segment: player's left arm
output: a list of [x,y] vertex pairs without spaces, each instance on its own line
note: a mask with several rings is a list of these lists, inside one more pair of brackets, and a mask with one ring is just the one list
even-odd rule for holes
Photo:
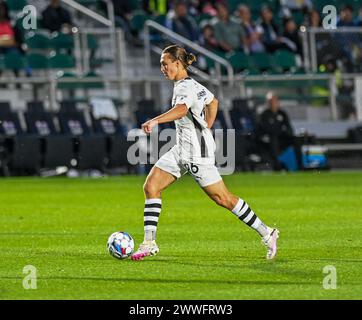
[[188,112],[188,108],[186,104],[178,104],[166,112],[142,124],[142,128],[146,134],[151,133],[153,128],[154,127],[159,124],[164,123],[170,122],[176,120],[177,120],[185,116],[186,116],[187,112]]
[[217,115],[218,105],[219,104],[217,99],[214,97],[211,103],[207,104],[205,108],[205,120],[207,123],[207,127],[210,128],[213,126],[215,120]]

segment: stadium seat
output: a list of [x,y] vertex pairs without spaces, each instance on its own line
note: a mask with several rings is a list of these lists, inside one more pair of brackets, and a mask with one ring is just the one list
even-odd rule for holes
[[6,166],[12,175],[27,173],[33,174],[39,172],[41,162],[40,141],[39,136],[27,134],[23,129],[21,125],[17,114],[12,112],[6,112],[4,109],[0,114],[0,136],[5,139],[6,153],[8,157],[6,160]]
[[124,135],[117,135],[109,137],[110,145],[110,147],[108,155],[107,167],[110,168],[128,167],[128,170],[130,165],[128,160],[127,157],[127,152],[129,148],[132,144],[134,142],[130,141],[127,141],[127,137]]
[[43,54],[37,53],[31,53],[26,56],[26,57],[28,65],[31,69],[40,70],[47,70],[49,67],[48,61],[47,57]]
[[258,53],[255,53],[251,55],[251,59],[252,63],[259,71],[264,72],[272,71],[275,65],[275,60],[274,55],[262,52]]
[[73,35],[61,33],[59,32],[53,32],[50,38],[50,44],[52,48],[59,52],[63,50],[73,51],[74,47],[74,39]]
[[295,54],[292,53],[288,51],[283,50],[279,50],[274,53],[275,60],[275,66],[277,67],[273,68],[277,71],[286,71],[286,70],[290,71],[294,68],[295,70],[297,67]]
[[10,52],[6,54],[4,58],[5,69],[12,70],[21,70],[25,68],[25,59],[23,55],[19,53],[15,52]]
[[6,101],[0,101],[0,114],[7,114],[11,113],[11,110],[10,103]]
[[82,112],[59,112],[57,115],[62,134],[70,134],[73,138],[77,163],[76,168],[81,170],[96,169],[103,170],[106,163],[106,139],[104,135],[93,133],[91,129],[88,125]]
[[236,72],[245,71],[250,71],[255,69],[251,56],[241,52],[237,52],[232,55],[228,59],[231,64]]
[[148,19],[151,19],[151,17],[141,10],[138,10],[134,11],[130,21],[130,27],[133,32],[138,32],[142,31],[145,23]]
[[158,15],[154,17],[151,17],[151,19],[157,23],[159,23],[159,24],[164,26],[166,22],[166,17],[167,19],[166,15]]
[[156,112],[156,105],[154,100],[152,99],[142,99],[138,101],[137,102],[137,109],[141,112],[147,113],[148,112],[153,111],[151,112]]
[[89,135],[92,132],[87,124],[83,114],[79,111],[73,111],[63,112],[62,110],[58,114],[59,123],[61,128],[61,131],[65,134],[69,134],[73,136]]
[[27,104],[27,111],[31,113],[41,113],[45,112],[44,104],[43,101],[28,101]]
[[5,57],[2,53],[0,56],[0,71],[3,70],[7,69],[5,67]]
[[[100,81],[96,81],[92,82],[86,82],[82,83],[82,87],[85,89],[104,89],[104,83]],[[85,79],[90,80],[90,79],[98,77],[98,76],[95,72],[91,71],[87,73],[81,78]]]
[[118,114],[114,108],[111,113],[114,116],[108,115],[107,117],[104,113],[102,116],[97,116],[93,104],[92,109],[91,116],[94,132],[105,136],[107,140],[107,168],[111,169],[114,168],[127,167],[129,171],[129,164],[127,158],[127,151],[129,147],[133,142],[127,141],[127,137],[125,133],[125,128],[121,123]]
[[75,102],[71,100],[63,100],[59,102],[60,107],[59,112],[64,113],[72,112],[76,112],[78,111],[77,107],[76,102]]
[[94,6],[98,5],[99,1],[100,0],[77,0],[75,1],[82,5],[87,7],[90,6]]
[[66,54],[60,53],[57,54],[55,53],[48,58],[49,68],[54,69],[71,69],[75,68],[75,61],[74,57],[71,56]]
[[118,112],[115,105],[111,99],[104,100],[100,99],[91,99],[90,104],[91,109],[90,116],[91,114],[92,125],[95,133],[107,135],[113,135],[122,134],[123,130],[122,130]]
[[[146,121],[152,118],[157,116],[159,114],[159,110],[156,107],[155,101],[151,99],[142,99],[137,102],[137,109],[135,113],[136,117],[137,125],[139,127]],[[160,130],[161,129],[169,128],[171,126],[167,123],[164,123],[159,126]]]
[[26,35],[25,40],[25,42],[29,50],[41,50],[43,51],[49,49],[51,46],[49,38],[45,35],[41,33],[30,32]]
[[99,47],[98,42],[95,36],[91,34],[87,34],[87,46],[89,50],[97,50],[98,48]]
[[[72,90],[79,89],[83,87],[82,83],[81,83],[77,81],[75,82],[58,82],[57,84],[57,88],[63,90]],[[61,79],[76,79],[78,78],[74,73],[70,72],[59,71],[58,73],[57,71],[56,77],[58,80]]]
[[22,11],[25,6],[29,4],[28,3],[26,0],[8,0],[6,1],[9,11]]
[[56,130],[53,118],[53,113],[47,112],[41,110],[43,106],[40,102],[30,102],[28,105],[28,111],[24,115],[27,126],[28,133],[40,136],[42,151],[42,156],[41,167],[46,168],[55,168],[59,166],[64,166],[71,167],[71,161],[74,157],[72,136],[68,135],[62,135]]

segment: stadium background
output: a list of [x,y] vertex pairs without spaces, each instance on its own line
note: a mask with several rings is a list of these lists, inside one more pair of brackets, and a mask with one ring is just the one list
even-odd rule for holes
[[[0,50],[0,176],[33,176],[29,178],[4,178],[0,180],[2,256],[0,297],[6,299],[82,298],[165,299],[326,298],[361,298],[361,278],[358,254],[361,243],[359,235],[361,211],[360,188],[362,160],[361,127],[362,115],[361,80],[362,38],[360,1],[285,1],[225,1],[236,22],[239,3],[249,6],[254,24],[259,25],[261,8],[266,4],[272,9],[275,23],[283,35],[285,21],[295,20],[300,46],[296,49],[254,52],[249,49],[227,52],[212,48],[202,36],[206,26],[216,23],[214,1],[188,1],[187,8],[198,34],[197,39],[189,39],[169,29],[175,3],[171,1],[136,1],[64,0],[59,3],[70,12],[72,23],[55,32],[45,28],[42,13],[49,3],[44,0],[6,0],[17,41],[14,48]],[[236,129],[236,171],[244,171],[225,178],[232,190],[249,199],[252,206],[263,213],[264,218],[281,227],[284,233],[279,264],[264,264],[262,250],[248,232],[240,233],[240,226],[200,194],[193,194],[197,188],[188,176],[168,192],[169,202],[165,202],[163,230],[159,237],[164,255],[149,263],[136,265],[124,260],[122,267],[108,256],[104,247],[108,235],[120,228],[130,232],[138,244],[142,239],[142,183],[149,166],[132,166],[127,159],[127,133],[147,119],[169,108],[172,88],[159,72],[159,53],[168,43],[180,43],[199,56],[191,75],[215,92],[221,103],[215,127]],[[279,96],[281,106],[289,115],[296,135],[314,137],[304,143],[309,156],[326,157],[328,164],[310,163],[311,172],[284,175],[271,172],[270,158],[255,143],[254,129],[260,113],[265,107],[265,95],[271,89]],[[329,264],[336,266],[340,276],[340,291],[322,289],[323,267]],[[24,290],[21,284],[23,278],[22,269],[26,264],[35,265],[39,271],[38,291]],[[325,5],[333,5],[337,10],[337,29],[329,30],[322,27]],[[340,18],[341,8],[346,3],[353,9],[353,20],[343,25]],[[43,179],[50,176],[95,177],[101,179]],[[313,27],[309,18],[314,8],[321,19]],[[28,28],[36,19],[36,29]],[[209,224],[210,215],[215,223]]]
[[[316,152],[327,154],[330,168],[343,168],[360,167],[360,129],[355,130],[362,118],[358,74],[361,64],[361,13],[358,1],[307,1],[305,7],[288,9],[288,1],[247,2],[229,1],[230,13],[236,20],[240,3],[248,4],[256,31],[260,23],[260,10],[266,3],[272,10],[274,23],[279,29],[280,36],[286,37],[282,26],[287,19],[295,21],[299,35],[296,52],[285,46],[279,49],[265,45],[263,50],[253,52],[253,48],[246,46],[229,52],[221,51],[212,40],[203,38],[206,25],[213,26],[217,22],[216,11],[208,1],[191,1],[188,5],[188,17],[192,30],[188,39],[171,31],[172,25],[173,3],[165,1],[120,1],[115,3],[103,1],[79,1],[80,6],[71,1],[62,2],[62,6],[68,10],[71,17],[71,25],[63,26],[42,25],[42,13],[47,5],[47,1],[8,1],[10,17],[17,35],[16,48],[2,49],[0,57],[1,79],[1,174],[6,175],[50,173],[57,167],[63,167],[62,174],[69,168],[80,170],[96,169],[108,173],[130,170],[125,156],[128,145],[124,138],[130,128],[138,128],[143,121],[168,108],[173,86],[163,79],[159,69],[159,55],[161,48],[170,43],[180,43],[198,55],[198,63],[193,69],[193,76],[209,87],[220,100],[220,111],[214,128],[234,128],[237,132],[237,146],[236,162],[239,170],[271,169],[269,163],[255,144],[254,134],[258,116],[265,105],[265,93],[272,89],[281,99],[281,107],[289,113],[296,135],[314,135],[314,144],[320,147]],[[343,23],[337,16],[338,31],[323,28],[323,6],[333,4],[338,11],[342,5],[349,4],[353,10],[353,21]],[[320,14],[319,22],[310,18],[313,7]],[[32,4],[34,10],[24,10],[25,4]],[[312,20],[317,27],[310,26]]]

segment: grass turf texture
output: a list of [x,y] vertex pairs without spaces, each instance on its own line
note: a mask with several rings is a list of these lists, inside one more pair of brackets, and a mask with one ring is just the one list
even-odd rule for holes
[[[106,250],[107,237],[114,231],[121,230],[129,232],[134,238],[137,246],[143,238],[143,177],[131,176],[97,179],[63,179],[13,178],[0,180],[0,299],[362,299],[362,253],[361,230],[362,204],[362,173],[344,173],[262,174],[239,174],[223,177],[230,190],[246,200],[264,222],[281,230],[278,257],[272,262],[265,260],[265,250],[257,234],[242,223],[231,213],[213,203],[189,176],[184,177],[163,193],[163,210],[159,221],[158,242],[161,250],[159,255],[140,262],[113,259]],[[26,264],[36,266],[38,279],[36,290],[23,290],[23,268]],[[323,290],[323,268],[329,264],[337,268],[337,290]]]

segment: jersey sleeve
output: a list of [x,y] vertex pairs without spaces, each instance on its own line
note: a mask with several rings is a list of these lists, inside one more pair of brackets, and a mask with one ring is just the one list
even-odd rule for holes
[[188,110],[192,105],[194,101],[194,92],[191,90],[185,85],[183,85],[176,89],[175,94],[175,101],[174,105],[180,104],[184,104],[187,106]]
[[205,89],[206,95],[205,99],[205,103],[206,105],[210,104],[213,100],[214,98],[214,94],[210,92],[206,87]]

